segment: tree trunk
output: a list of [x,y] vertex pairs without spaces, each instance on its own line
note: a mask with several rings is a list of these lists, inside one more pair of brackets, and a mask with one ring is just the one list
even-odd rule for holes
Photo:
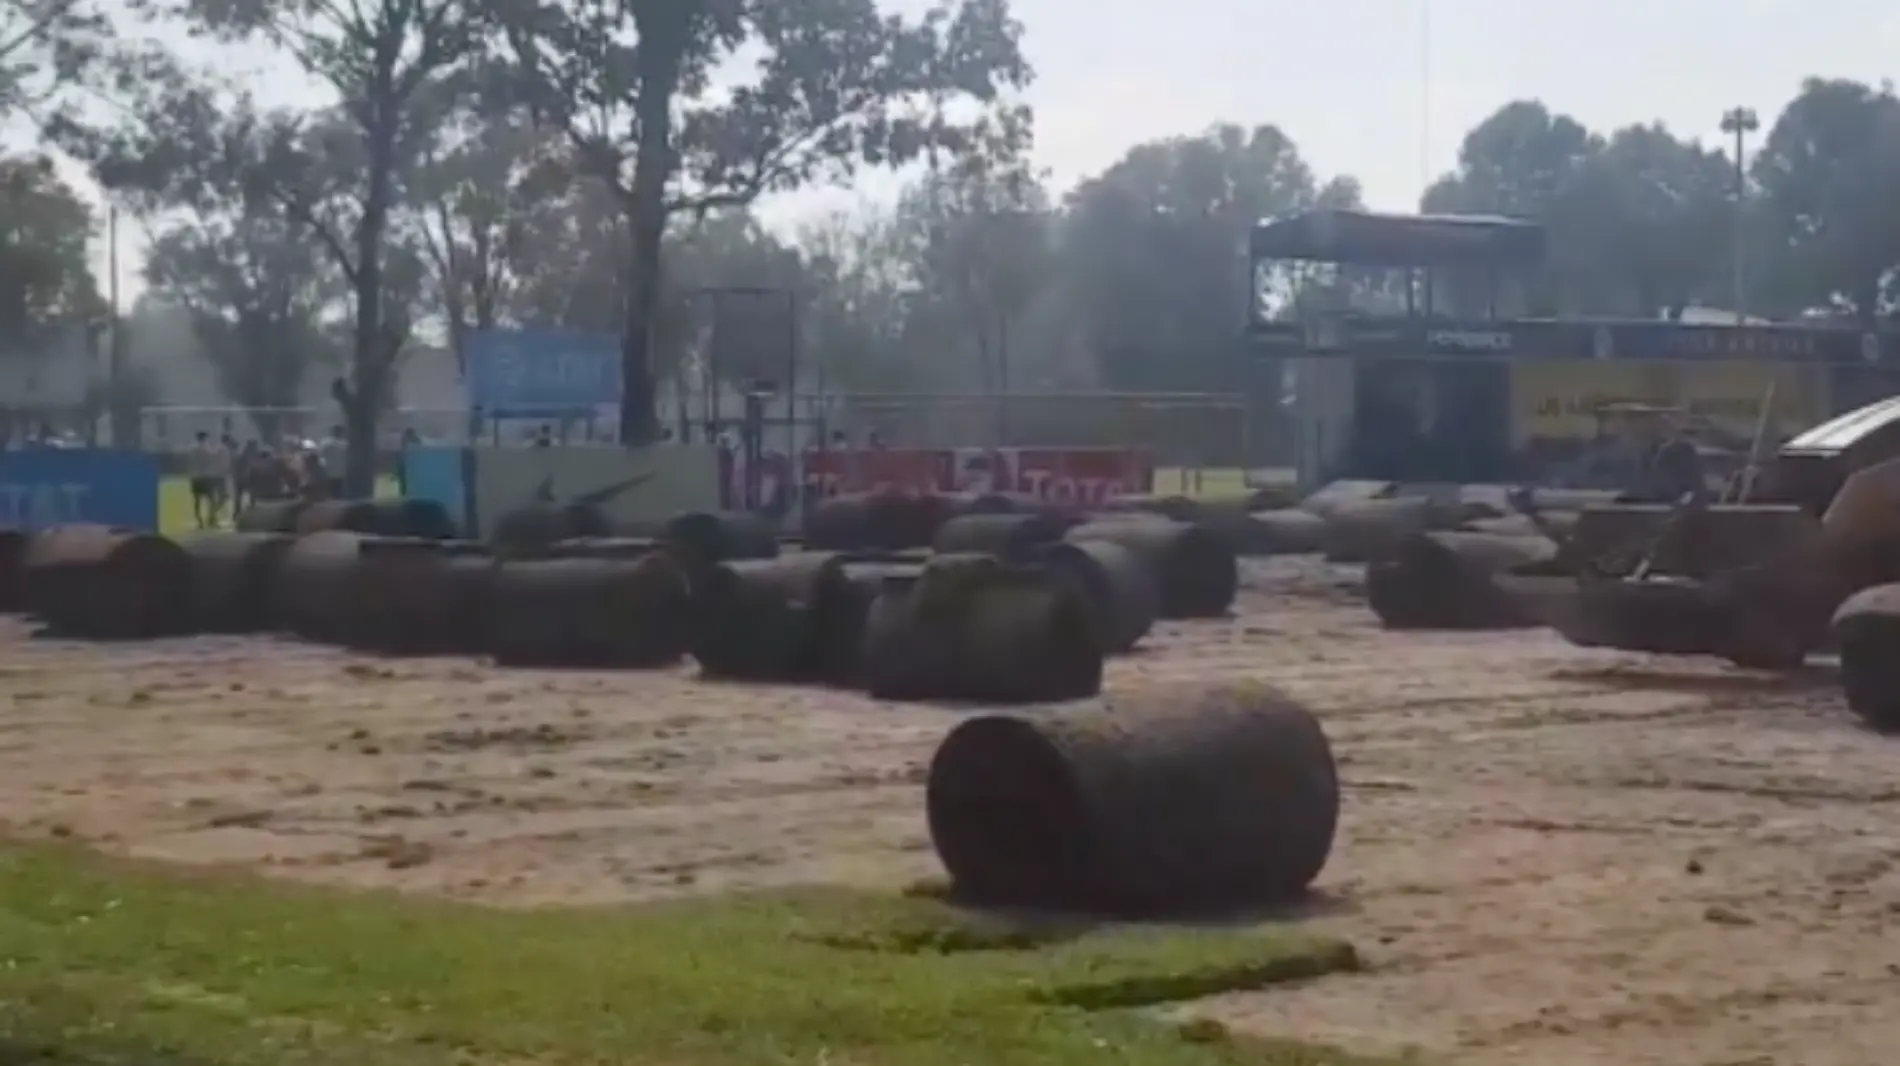
[[476,331],[486,331],[496,328],[498,320],[496,305],[497,301],[494,282],[490,280],[484,284],[480,290],[474,294],[473,303],[474,319],[473,324]]
[[374,494],[377,470],[378,419],[389,380],[390,353],[383,333],[383,269],[382,248],[393,192],[398,106],[391,89],[383,90],[366,129],[367,167],[365,196],[356,233],[355,316],[350,384],[339,397],[343,410],[348,456],[343,474],[345,495],[364,499]]
[[[466,379],[467,369],[467,341],[472,330],[463,318],[464,310],[459,297],[447,297],[444,302],[444,316],[447,322],[451,350],[459,373]],[[468,441],[472,444],[479,443],[483,435],[485,413],[471,404],[466,413],[464,429]]]
[[497,252],[485,226],[476,226],[471,241],[472,248],[468,302],[472,306],[474,328],[478,330],[490,330],[495,328],[497,320],[496,306],[500,282],[496,265]]
[[456,362],[458,373],[467,374],[467,358],[466,343],[472,329],[465,317],[467,313],[463,301],[458,294],[448,292],[443,296],[442,307],[452,354]]
[[681,3],[661,6],[645,16],[635,15],[641,45],[635,59],[639,90],[636,111],[639,133],[632,184],[626,205],[629,214],[631,287],[624,315],[622,344],[623,378],[620,429],[621,444],[632,448],[654,442],[659,436],[653,363],[653,330],[661,298],[662,245],[667,218],[666,192],[676,164],[673,145],[671,104],[678,89],[684,55],[701,4]]
[[655,410],[656,390],[652,364],[652,326],[658,303],[658,276],[661,265],[661,239],[664,222],[651,227],[636,219],[630,260],[635,270],[632,295],[627,302],[622,335],[623,391],[619,432],[622,443],[628,447],[650,444],[659,435]]

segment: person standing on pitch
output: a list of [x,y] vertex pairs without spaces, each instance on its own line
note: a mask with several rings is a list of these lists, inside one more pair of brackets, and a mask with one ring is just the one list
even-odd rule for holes
[[199,530],[213,528],[217,525],[230,472],[228,459],[220,445],[213,441],[207,432],[201,431],[195,435],[194,443],[187,457],[188,475],[193,504],[194,519]]
[[1708,502],[1709,489],[1705,467],[1699,447],[1687,433],[1678,413],[1667,408],[1653,412],[1654,418],[1638,419],[1638,440],[1642,446],[1641,491],[1648,499],[1697,507]]
[[345,470],[348,457],[348,447],[345,429],[342,425],[334,425],[319,449],[318,456],[322,471],[324,492],[327,499],[341,499],[344,494]]

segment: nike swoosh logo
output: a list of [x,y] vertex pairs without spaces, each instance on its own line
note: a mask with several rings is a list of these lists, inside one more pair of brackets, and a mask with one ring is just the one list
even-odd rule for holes
[[590,506],[598,506],[628,491],[654,479],[658,475],[653,470],[607,485],[576,496],[569,501],[569,505]]
[[[597,506],[657,477],[657,472],[649,471],[573,496],[564,506]],[[560,499],[554,488],[554,477],[550,474],[540,482],[529,496],[532,503],[550,506],[556,505]]]

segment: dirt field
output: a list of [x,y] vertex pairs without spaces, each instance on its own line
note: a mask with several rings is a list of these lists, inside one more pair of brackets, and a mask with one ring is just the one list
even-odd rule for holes
[[[1391,636],[1377,631],[1345,572],[1284,560],[1254,569],[1237,620],[1164,627],[1148,651],[1112,666],[1113,687],[1222,675],[1273,679],[1309,701],[1327,720],[1349,788],[1343,836],[1310,921],[1356,940],[1373,963],[1366,975],[1188,1005],[1234,1026],[1380,1052],[1411,1046],[1467,1064],[1866,1064],[1900,1042],[1900,944],[1880,935],[1900,914],[1899,747],[1855,728],[1824,669],[1794,681],[1745,676],[1715,664],[1580,652],[1545,634]],[[27,832],[72,836],[146,858],[259,866],[277,875],[511,903],[602,901],[817,880],[892,884],[936,872],[920,813],[922,766],[953,712],[889,707],[836,693],[738,688],[669,675],[521,673],[450,661],[380,662],[294,644],[232,638],[107,649],[27,641],[15,622],[0,646],[0,818]]]

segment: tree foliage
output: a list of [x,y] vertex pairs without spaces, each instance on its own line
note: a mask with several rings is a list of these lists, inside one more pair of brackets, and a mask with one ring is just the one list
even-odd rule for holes
[[801,315],[803,349],[829,386],[879,392],[903,391],[921,386],[921,371],[939,360],[954,358],[955,352],[934,350],[922,337],[908,336],[915,291],[898,225],[892,214],[867,207],[853,211],[836,211],[803,225],[795,243],[802,257],[806,302]]
[[57,330],[102,324],[107,309],[88,265],[88,243],[96,226],[92,209],[72,188],[59,179],[48,158],[12,157],[0,159],[0,351],[32,349]]
[[465,63],[482,40],[474,8],[452,0],[380,0],[343,6],[324,0],[142,0],[144,10],[220,40],[263,42],[281,51],[336,94],[335,106],[308,112],[262,110],[247,96],[226,92],[204,79],[181,78],[159,86],[154,110],[101,136],[71,136],[68,141],[93,161],[107,187],[141,196],[153,207],[183,207],[245,215],[266,209],[278,214],[326,252],[349,286],[352,314],[351,359],[334,392],[342,404],[352,444],[346,479],[360,493],[371,485],[376,418],[389,401],[397,359],[410,339],[423,273],[420,254],[400,218],[406,183],[443,125]]
[[1579,167],[1559,213],[1564,241],[1579,252],[1569,260],[1595,309],[1675,317],[1696,301],[1724,303],[1732,296],[1723,271],[1710,269],[1711,254],[1719,261],[1732,241],[1734,229],[1733,166],[1721,153],[1674,137],[1663,126],[1652,124],[1618,129]]
[[26,119],[51,134],[70,129],[88,105],[101,99],[124,105],[158,83],[175,78],[177,71],[170,52],[141,37],[123,32],[124,16],[118,5],[108,5],[97,0],[0,0],[0,117]]
[[[932,153],[1015,152],[1027,145],[1027,114],[1007,100],[1031,75],[1019,47],[1021,29],[1003,0],[964,0],[915,20],[883,14],[874,0],[813,0],[795,5],[766,0],[631,0],[501,0],[494,17],[507,42],[496,69],[537,120],[565,134],[583,171],[611,188],[628,221],[628,291],[623,326],[623,440],[651,440],[657,429],[653,408],[655,324],[665,297],[661,249],[672,217],[747,206],[763,195],[851,177],[862,167],[900,166]],[[752,75],[713,90],[714,71],[749,67]],[[956,104],[978,104],[974,117],[959,118]]]
[[1708,147],[1652,124],[1632,126],[1601,136],[1531,100],[1508,103],[1470,132],[1463,143],[1457,170],[1441,179],[1423,197],[1426,210],[1507,213],[1547,220],[1553,239],[1552,274],[1539,295],[1544,310],[1600,314],[1671,315],[1696,302],[1728,307],[1735,301],[1733,264],[1738,243],[1744,267],[1742,299],[1750,310],[1784,317],[1809,312],[1843,313],[1871,320],[1891,312],[1900,257],[1900,204],[1890,191],[1900,186],[1900,103],[1890,89],[1841,80],[1811,79],[1781,112],[1738,176],[1732,146]]
[[1340,178],[1324,186],[1280,128],[1223,125],[1201,134],[1136,146],[1098,177],[1083,182],[1069,197],[1063,227],[1062,270],[1075,288],[1077,316],[1106,384],[1118,389],[1218,390],[1232,387],[1240,358],[1235,324],[1245,320],[1250,293],[1245,238],[1254,221],[1322,204],[1355,207],[1359,198],[1356,182]]
[[1053,266],[1054,215],[1048,194],[1022,160],[979,153],[959,158],[926,174],[898,203],[896,217],[904,257],[913,265],[911,310],[951,338],[960,333],[964,341],[948,358],[930,367],[930,381],[939,387],[969,391],[1003,391],[1024,384],[1011,336],[1046,293]]
[[[463,108],[446,114],[445,125],[425,151],[409,190],[415,232],[428,264],[431,293],[459,363],[463,358],[466,334],[522,319],[516,302],[538,277],[568,282],[587,273],[590,264],[547,262],[586,244],[585,235],[566,223],[576,212],[568,161],[556,141],[517,116]],[[611,319],[595,322],[595,328],[611,328]],[[567,316],[557,311],[548,316],[528,315],[530,319]]]
[[1773,268],[1765,296],[1780,309],[1824,307],[1869,319],[1892,311],[1894,274],[1900,259],[1900,115],[1900,102],[1889,87],[1874,87],[1843,80],[1810,79],[1772,126],[1752,170],[1762,196],[1761,222]]
[[[341,365],[338,329],[344,288],[334,266],[294,223],[275,213],[260,209],[232,216],[212,216],[183,221],[160,233],[151,243],[144,269],[151,293],[187,311],[191,327],[226,396],[245,407],[270,411],[296,407],[307,374]],[[275,425],[258,425],[265,437],[277,436]]]
[[[163,229],[147,268],[155,293],[183,306],[233,400],[274,407],[337,351],[353,437],[366,444],[406,347],[439,341],[459,354],[470,330],[538,325],[619,335],[626,374],[623,437],[650,438],[662,383],[778,376],[782,334],[802,352],[802,383],[878,391],[1096,388],[1230,393],[1247,387],[1240,329],[1252,297],[1244,237],[1257,219],[1320,205],[1358,206],[1354,179],[1317,173],[1281,127],[1222,124],[1141,144],[1066,190],[1050,187],[1031,163],[1032,122],[1018,99],[1031,74],[1007,0],[950,0],[916,18],[886,14],[875,0],[360,0],[138,0],[138,10],[207,36],[267,43],[327,87],[329,99],[279,110],[110,33],[81,0],[19,0],[15,34],[0,37],[0,107],[33,112],[122,199]],[[1548,223],[1553,254],[1512,311],[1651,316],[1735,299],[1737,247],[1750,311],[1891,319],[1900,294],[1900,102],[1887,87],[1813,79],[1756,139],[1744,173],[1727,142],[1702,143],[1650,122],[1597,131],[1535,100],[1508,101],[1466,134],[1455,167],[1424,192],[1423,210],[1528,216]],[[6,328],[17,334],[99,312],[84,258],[91,213],[30,160],[4,164]],[[849,183],[869,168],[906,170],[903,194],[786,231],[764,225],[761,199],[818,184]],[[1378,270],[1295,278],[1291,308],[1338,300],[1397,308],[1406,293]],[[778,321],[749,349],[715,339],[719,289],[769,291]],[[80,84],[131,102],[102,124],[81,124],[63,90]],[[1461,278],[1448,277],[1438,294],[1440,311],[1470,310]]]

